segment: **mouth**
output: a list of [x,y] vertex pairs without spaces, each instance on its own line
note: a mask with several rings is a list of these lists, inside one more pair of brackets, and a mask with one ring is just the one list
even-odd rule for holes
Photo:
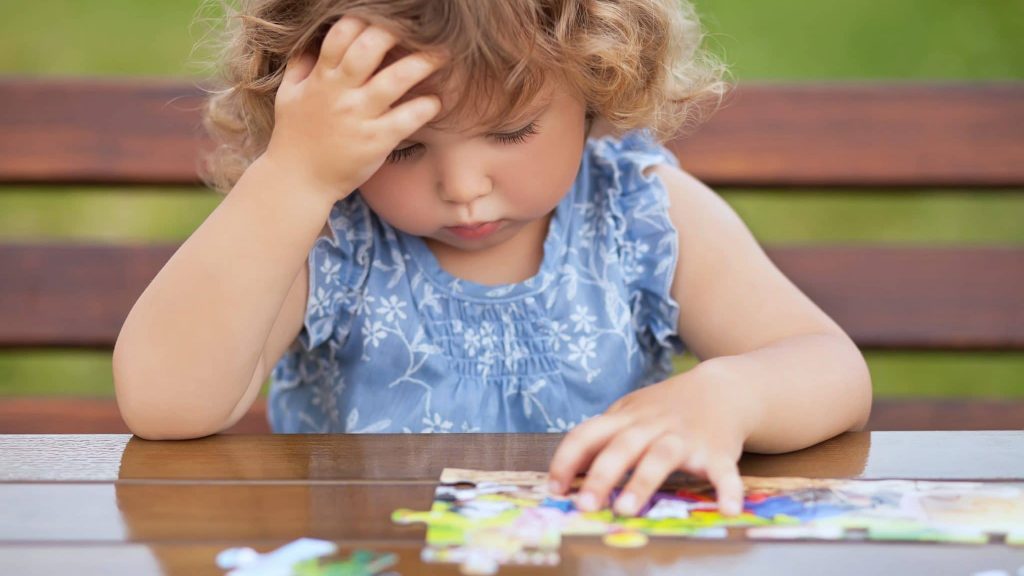
[[501,219],[496,221],[484,222],[455,226],[446,227],[445,229],[454,235],[464,239],[479,239],[487,236],[498,230],[502,223]]

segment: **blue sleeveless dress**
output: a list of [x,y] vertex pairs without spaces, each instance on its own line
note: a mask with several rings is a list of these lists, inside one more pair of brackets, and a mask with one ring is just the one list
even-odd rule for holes
[[537,274],[521,283],[487,286],[456,278],[444,271],[421,238],[403,233],[377,218],[357,192],[334,205],[328,223],[333,234],[317,240],[309,256],[310,286],[304,325],[297,339],[274,368],[268,406],[272,431],[287,433],[363,432],[562,432],[603,411],[621,395],[670,376],[672,355],[685,349],[677,333],[679,307],[669,294],[678,256],[678,235],[667,214],[668,200],[661,179],[641,172],[657,162],[679,166],[673,154],[641,130],[617,138],[588,139],[574,185],[555,209],[544,244],[543,261]]

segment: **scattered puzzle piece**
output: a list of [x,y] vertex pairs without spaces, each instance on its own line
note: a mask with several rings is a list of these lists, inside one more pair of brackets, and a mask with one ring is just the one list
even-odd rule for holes
[[329,561],[321,564],[319,560],[315,559],[308,560],[295,565],[291,574],[297,576],[386,576],[381,572],[397,564],[397,556],[391,553],[379,554],[365,550],[355,550],[348,559],[341,561]]
[[217,555],[216,562],[219,567],[230,571],[226,576],[291,576],[293,565],[303,561],[333,554],[337,551],[337,546],[331,542],[308,538],[301,538],[265,554],[260,554],[250,548],[228,548]]
[[391,553],[379,554],[364,550],[356,550],[348,559],[341,561],[332,561],[321,564],[319,558],[337,553],[337,546],[332,542],[308,538],[301,538],[265,554],[260,554],[251,548],[231,548],[224,550],[217,555],[216,562],[219,567],[229,571],[226,576],[382,576],[382,571],[394,566],[398,557]]

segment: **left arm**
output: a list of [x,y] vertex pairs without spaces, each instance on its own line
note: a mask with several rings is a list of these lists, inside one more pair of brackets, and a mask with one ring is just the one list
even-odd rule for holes
[[680,306],[679,335],[701,362],[694,369],[620,398],[605,414],[582,423],[567,435],[552,460],[550,474],[556,492],[564,491],[577,471],[590,466],[581,491],[581,508],[593,508],[605,500],[609,491],[630,468],[635,470],[615,506],[622,513],[633,513],[672,471],[679,469],[709,478],[716,487],[723,513],[738,513],[743,492],[736,463],[743,451],[782,452],[804,448],[847,430],[861,429],[866,423],[871,403],[870,375],[862,355],[844,331],[797,288],[770,261],[739,217],[720,197],[692,176],[671,166],[660,165],[651,169],[662,179],[670,199],[670,215],[679,235],[679,256],[671,293]]
[[661,165],[654,168],[664,183],[670,199],[670,216],[680,235],[679,256],[672,294],[680,305],[679,334],[689,349],[721,378],[731,378],[741,383],[743,394],[756,408],[757,420],[749,431],[745,446],[748,451],[775,453],[804,448],[848,430],[864,428],[871,406],[871,381],[864,358],[847,334],[775,267],[738,216],[723,199],[694,177],[671,166]]

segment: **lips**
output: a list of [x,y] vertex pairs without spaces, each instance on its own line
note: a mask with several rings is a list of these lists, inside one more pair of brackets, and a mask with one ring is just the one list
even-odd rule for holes
[[498,230],[501,224],[501,220],[495,221],[477,223],[450,227],[446,227],[446,230],[459,237],[465,239],[479,239],[487,236]]

